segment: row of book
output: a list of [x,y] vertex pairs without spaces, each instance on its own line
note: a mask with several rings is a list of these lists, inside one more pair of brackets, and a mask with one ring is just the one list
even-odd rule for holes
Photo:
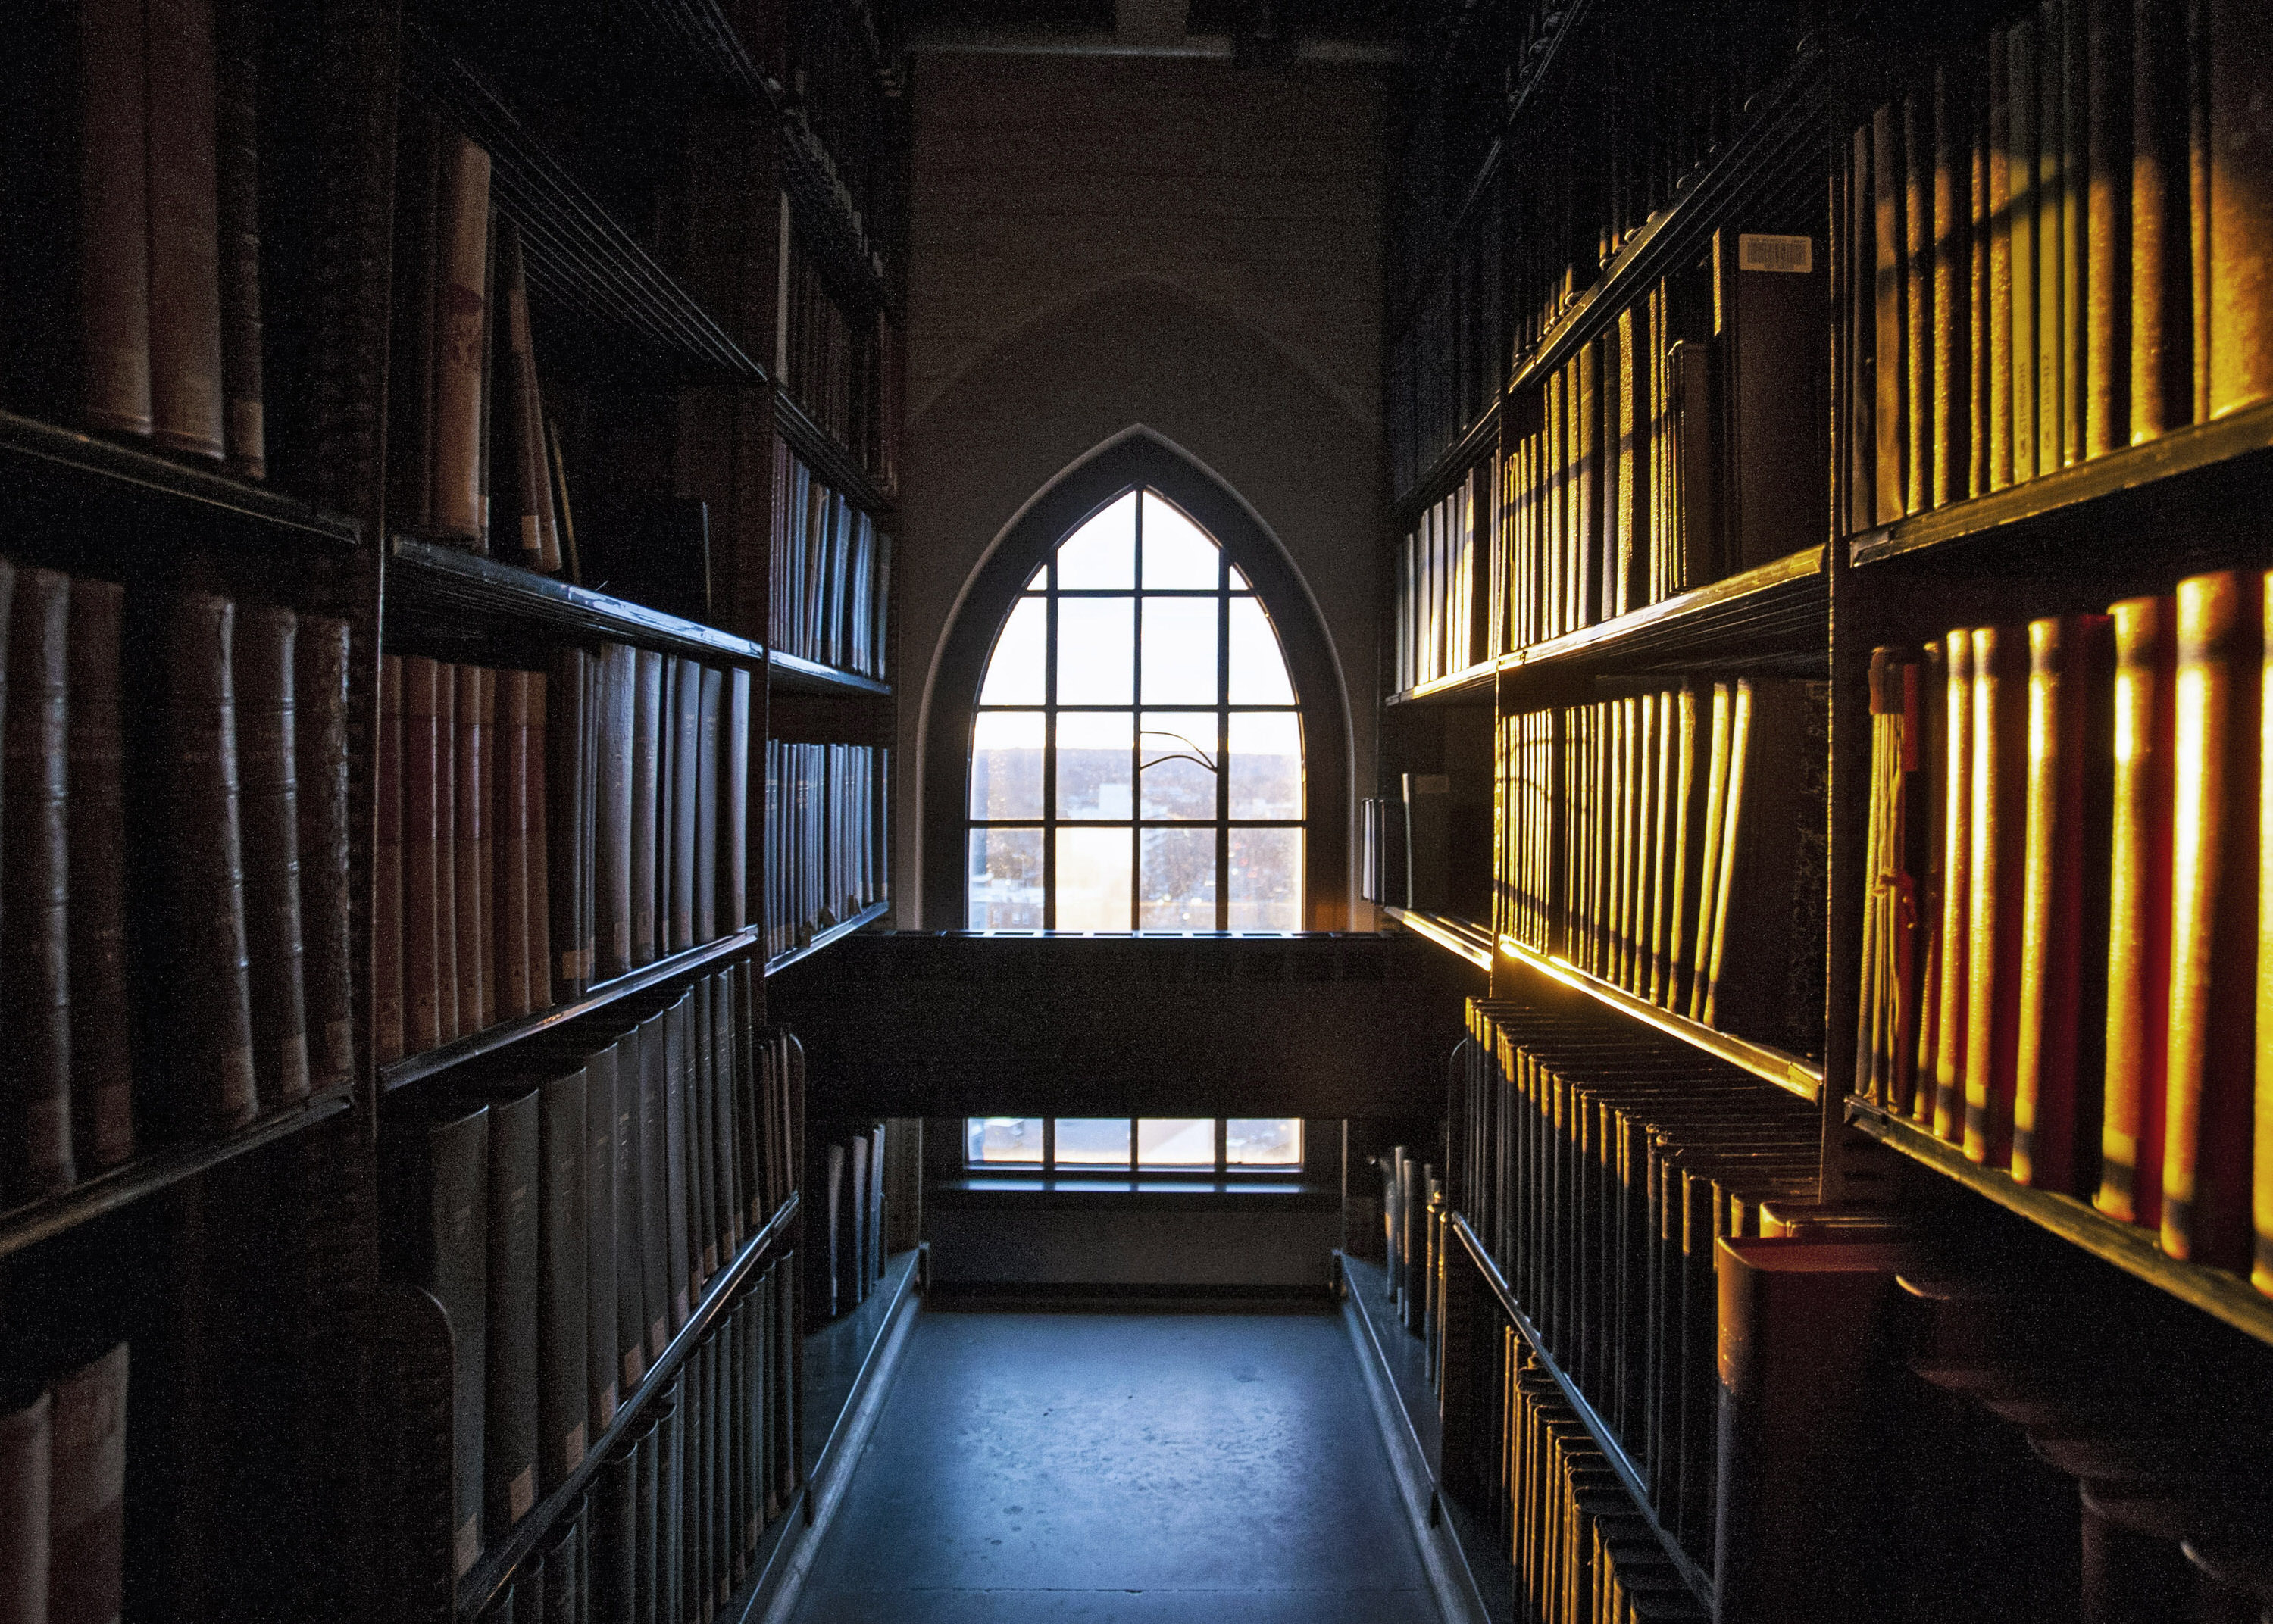
[[616,1012],[612,1036],[569,1033],[522,1048],[523,1072],[473,1082],[386,1112],[381,1125],[385,1237],[394,1269],[439,1302],[451,1326],[454,1549],[459,1574],[581,1465],[588,1450],[703,1301],[706,1289],[781,1207],[794,1186],[793,1111],[801,1068],[791,1041],[759,1033],[750,1018],[756,997],[747,962]]
[[833,291],[803,245],[786,197],[783,207],[781,290],[775,357],[776,380],[821,429],[832,437],[878,483],[889,489],[897,474],[896,341],[889,317],[879,308],[848,308]]
[[377,1052],[382,1064],[582,996],[601,981],[745,928],[747,912],[748,771],[754,704],[750,675],[611,643],[596,650],[560,649],[544,673],[387,655],[382,665],[377,781]]
[[[165,1137],[226,1131],[349,1083],[354,1071],[346,857],[349,836],[346,704],[349,639],[344,622],[193,592],[144,600],[119,584],[0,560],[0,701],[5,704],[4,751],[0,751],[0,994],[15,1052],[0,1080],[0,1201],[12,1207],[131,1158],[153,1126]],[[124,704],[127,657],[139,691],[151,678],[135,646],[148,638],[162,648],[154,706],[131,714]],[[165,922],[158,940],[129,932],[130,917]]]
[[[1715,1240],[1761,1233],[1766,1203],[1812,1201],[1817,1191],[1820,1115],[1800,1098],[1655,1034],[1506,1000],[1472,1000],[1453,1127],[1451,1204],[1462,1213],[1556,1359],[1633,1461],[1661,1525],[1702,1565],[1712,1561],[1717,1414]],[[1857,1201],[1873,1195],[1867,1170],[1857,1172]]]
[[2171,1255],[2243,1271],[2273,1292],[2273,1159],[2252,1149],[2269,1119],[2262,1089],[2261,934],[2273,910],[2260,821],[2270,767],[2261,694],[2269,678],[2266,578],[2253,572],[2190,577],[2168,595],[2118,602],[2106,613],[1955,630],[1921,648],[1879,650],[1872,660],[1872,759],[1856,1091],[2028,1185],[2091,1199],[2110,1216],[2153,1228]]
[[1433,1209],[1442,1188],[1436,1166],[1424,1162],[1407,1147],[1398,1144],[1374,1159],[1382,1182],[1381,1209],[1384,1239],[1384,1287],[1389,1303],[1407,1330],[1426,1337],[1437,1277]]
[[[1509,354],[1505,341],[1504,229],[1499,206],[1505,184],[1496,172],[1486,183],[1479,206],[1457,225],[1432,279],[1411,294],[1408,312],[1384,348],[1385,431],[1394,492],[1407,494],[1496,401],[1506,382]],[[1392,309],[1408,305],[1400,291],[1392,293]]]
[[1478,540],[1474,521],[1478,510],[1466,481],[1423,510],[1398,545],[1392,655],[1393,689],[1404,692],[1457,673],[1484,656],[1475,622],[1483,607]]
[[26,405],[257,479],[265,476],[259,62],[266,11],[260,0],[86,0],[20,18],[11,41],[22,71],[0,106],[10,114],[11,175],[0,185],[0,210],[13,251],[0,275],[0,298],[14,311],[7,348]]
[[859,1124],[814,1125],[810,1135],[806,1183],[817,1200],[825,1199],[825,1211],[808,1218],[806,1306],[815,1321],[835,1318],[859,1306],[881,1279],[885,1262],[887,1122],[872,1121]]
[[854,917],[885,897],[888,849],[886,820],[887,753],[881,747],[844,744],[815,745],[769,740],[766,748],[766,886],[764,927],[768,958],[808,945],[815,935]]
[[611,1450],[585,1495],[536,1551],[521,1563],[482,1617],[484,1624],[632,1624],[649,1618],[704,1624],[724,1607],[755,1561],[761,1536],[795,1493],[795,1403],[791,1268],[777,1261],[753,1276],[689,1356],[635,1433]]
[[53,1378],[27,1405],[0,1416],[0,1615],[13,1624],[101,1624],[120,1618],[124,1598],[124,1560],[127,1530],[125,1491],[129,1344],[121,1342],[96,1358]]
[[775,497],[773,512],[769,646],[779,651],[880,679],[885,675],[888,597],[891,543],[871,515],[816,476],[806,462],[777,437],[775,445]]
[[518,228],[491,207],[491,154],[433,114],[413,109],[402,114],[398,171],[394,384],[388,390],[393,410],[391,513],[397,528],[549,573],[575,572],[574,542],[557,434],[548,422],[540,394],[530,330],[526,267]]
[[2078,0],[2044,0],[2015,22],[1946,56],[1851,134],[1840,251],[1849,282],[1847,525],[1857,530],[2022,483],[2273,397],[2273,328],[2261,295],[2273,238],[2258,179],[2262,88],[2254,75],[2255,14],[2242,7],[2201,6],[2182,15]]
[[[866,244],[879,213],[880,166],[892,139],[885,125],[886,91],[880,82],[881,60],[874,12],[859,0],[833,0],[832,4],[784,8],[783,39],[788,74],[785,114],[793,135],[811,152],[857,236]],[[880,252],[869,248],[880,278],[882,273]]]
[[1643,693],[1565,709],[1505,715],[1499,722],[1496,932],[1542,954],[1554,954],[1639,998],[1709,1026],[1802,1054],[1821,1052],[1822,941],[1827,903],[1828,696],[1822,684],[1760,677]]

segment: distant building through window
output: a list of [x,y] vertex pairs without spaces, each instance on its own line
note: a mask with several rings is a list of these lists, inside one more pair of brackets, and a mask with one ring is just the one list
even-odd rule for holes
[[1229,1176],[1261,1172],[1294,1173],[1302,1170],[1302,1119],[1144,1119],[974,1117],[965,1119],[965,1165],[1052,1174],[1194,1173]]
[[968,779],[966,922],[968,928],[1110,932],[1293,931],[1302,927],[1306,797],[1302,711],[1278,633],[1250,584],[1211,535],[1155,490],[1125,491],[1074,528],[1028,580],[995,637],[979,697]]

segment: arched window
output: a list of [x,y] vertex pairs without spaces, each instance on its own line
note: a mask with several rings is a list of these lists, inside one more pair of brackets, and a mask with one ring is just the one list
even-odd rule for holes
[[1126,489],[1076,524],[1027,580],[995,636],[980,685],[969,759],[965,900],[967,928],[1164,932],[1301,930],[1305,921],[1306,788],[1302,708],[1279,635],[1253,586],[1206,528],[1156,488]]

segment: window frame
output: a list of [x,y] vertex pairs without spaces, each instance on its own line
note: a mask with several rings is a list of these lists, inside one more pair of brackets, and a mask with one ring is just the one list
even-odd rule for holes
[[1147,1119],[1134,1114],[1128,1119],[1129,1159],[1126,1166],[1081,1163],[1061,1167],[1055,1157],[1058,1115],[1044,1115],[1044,1155],[1039,1163],[973,1161],[968,1154],[970,1125],[981,1118],[964,1117],[963,1150],[958,1159],[964,1177],[1004,1178],[1052,1183],[1070,1180],[1102,1180],[1122,1184],[1147,1181],[1205,1181],[1218,1185],[1251,1179],[1274,1183],[1300,1183],[1304,1178],[1309,1149],[1307,1118],[1294,1117],[1297,1153],[1294,1162],[1286,1164],[1233,1164],[1228,1159],[1228,1116],[1213,1116],[1213,1160],[1212,1165],[1141,1166],[1137,1161],[1139,1125]]

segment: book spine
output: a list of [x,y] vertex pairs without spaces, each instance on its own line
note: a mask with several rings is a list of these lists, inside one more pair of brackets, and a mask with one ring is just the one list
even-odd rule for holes
[[375,760],[372,768],[375,802],[372,924],[374,1060],[382,1066],[407,1053],[406,1013],[403,816],[404,658],[389,654],[381,660]]
[[71,1114],[76,1160],[83,1171],[101,1170],[130,1159],[136,1149],[130,1017],[125,860],[124,754],[121,683],[124,589],[116,583],[80,578],[71,580],[69,627],[68,768],[69,984],[73,1017],[71,1035]]
[[671,685],[671,724],[673,733],[669,782],[671,843],[669,902],[671,951],[682,951],[694,945],[694,899],[697,879],[696,857],[699,841],[700,765],[701,670],[692,659],[677,661]]
[[493,977],[485,948],[491,934],[486,917],[491,903],[484,870],[484,855],[491,839],[489,822],[491,789],[484,768],[489,752],[484,702],[491,673],[483,667],[468,664],[454,667],[454,848],[457,998],[460,1031],[469,1034],[486,1029],[497,1018],[487,999]]
[[122,1342],[95,1361],[55,1381],[51,1388],[49,1588],[46,1618],[49,1624],[110,1624],[123,1613],[129,1365],[128,1344]]
[[493,379],[497,430],[505,443],[513,511],[503,517],[513,538],[511,558],[527,568],[545,568],[546,549],[540,492],[546,483],[541,418],[534,413],[533,367],[526,285],[520,233],[513,221],[500,218],[497,223],[497,277],[506,342],[498,376]]
[[530,909],[529,849],[530,834],[530,677],[524,670],[499,672],[498,740],[494,810],[496,977],[499,1016],[509,1020],[527,1015],[535,1008],[529,969]]
[[148,273],[152,414],[155,442],[169,450],[218,460],[224,453],[217,183],[216,90],[213,0],[148,0],[146,16]]
[[633,767],[637,653],[626,644],[606,645],[600,658],[599,748],[596,777],[596,888],[598,962],[596,973],[602,979],[620,976],[634,967],[633,924],[632,833],[634,814]]
[[401,864],[405,1053],[425,1052],[444,1040],[440,1023],[439,880],[440,821],[439,805],[440,738],[439,705],[439,670],[432,660],[410,655],[403,660]]
[[528,994],[532,1009],[544,1007],[553,1000],[553,969],[549,830],[551,800],[547,777],[547,752],[551,731],[548,719],[554,697],[544,673],[529,673],[529,704],[526,748],[528,830],[525,855],[528,931],[527,974]]
[[2201,337],[2209,352],[2207,416],[2217,418],[2273,396],[2273,188],[2266,183],[2266,153],[2273,140],[2273,99],[2267,96],[2268,76],[2273,76],[2273,39],[2269,39],[2264,9],[2254,0],[2203,0],[2209,16],[2205,56],[2209,64],[2208,113],[2209,154],[2207,198],[2197,194],[2196,208],[2207,213],[2208,324]]
[[2102,456],[2127,444],[2132,317],[2131,306],[2132,73],[2129,11],[2124,0],[2088,0],[2086,207],[2083,236],[2086,315],[2084,335],[2084,457]]
[[223,432],[227,467],[244,478],[260,479],[266,476],[265,427],[263,418],[263,340],[260,260],[259,125],[261,8],[256,0],[214,0],[217,94],[216,197]]
[[484,1526],[490,1539],[501,1538],[533,1507],[537,1494],[541,1426],[539,1347],[541,1122],[538,1096],[534,1090],[490,1103],[486,1357],[484,1423]]
[[737,669],[726,673],[726,707],[720,783],[721,798],[719,871],[723,912],[720,923],[724,932],[739,932],[751,923],[749,899],[749,788],[751,741],[754,736],[752,675],[746,669]]
[[626,1215],[618,1202],[616,1046],[611,1044],[593,1051],[586,1061],[585,1135],[583,1153],[585,1262],[584,1364],[590,1435],[595,1441],[614,1421],[620,1394],[617,1254],[619,1227]]
[[7,926],[0,939],[0,994],[16,1023],[0,1081],[5,1091],[1,1186],[11,1203],[61,1190],[76,1179],[71,1109],[68,790],[70,579],[56,571],[24,566],[15,571],[6,653],[8,671],[0,800],[0,847],[7,860],[0,879],[0,914]]
[[591,851],[584,833],[593,789],[585,769],[585,750],[593,725],[589,684],[590,658],[583,650],[564,650],[555,655],[547,685],[547,892],[549,907],[550,983],[553,1001],[570,1002],[581,998],[592,984],[592,965],[584,947]]
[[1933,1132],[1947,1142],[1962,1143],[1967,1122],[1970,971],[1970,920],[1973,895],[1976,644],[1971,631],[1958,628],[1945,638],[1947,683],[1942,715],[1945,767],[1942,786],[1943,857],[1939,954],[1940,979],[1936,1000]]
[[1987,425],[1989,439],[1988,490],[2007,489],[2015,479],[2014,399],[2015,266],[2010,36],[2001,28],[1990,37],[1988,106],[1985,157],[1989,224],[1988,280],[1989,306],[1987,364],[1990,374]]
[[490,236],[491,155],[461,133],[448,130],[442,137],[437,212],[435,307],[427,318],[433,325],[434,372],[431,413],[432,451],[428,523],[437,535],[462,545],[476,546],[485,533],[481,472],[487,346],[487,266]]
[[344,620],[310,616],[301,618],[296,645],[298,827],[307,1021],[311,1089],[326,1092],[349,1082],[355,1071],[353,941],[350,902],[350,766],[347,710],[351,643],[349,627]]
[[723,672],[707,668],[701,670],[697,724],[696,805],[693,870],[693,940],[706,943],[719,936],[720,813]]
[[240,605],[235,628],[234,659],[240,686],[239,720],[247,925],[256,1075],[263,1109],[273,1110],[306,1098],[310,1090],[298,837],[295,663],[297,623],[292,610],[259,605]]
[[52,1394],[43,1391],[21,1408],[0,1416],[0,1617],[13,1624],[43,1624],[49,1614],[51,1532],[52,1455]]
[[1902,217],[1903,195],[1901,109],[1892,103],[1877,109],[1872,123],[1874,285],[1874,425],[1876,453],[1872,484],[1875,494],[1875,522],[1884,525],[1903,516],[1908,485],[1904,463],[1907,445],[1905,387],[1909,378],[1904,349],[1908,331],[1902,252],[1907,236]]
[[2009,628],[1983,627],[1974,632],[1969,891],[1967,941],[1969,989],[1963,1146],[1969,1159],[1999,1167],[2010,1163],[2020,992],[2027,755],[2025,656],[2020,638]]
[[79,193],[82,232],[79,288],[82,346],[81,414],[95,429],[142,436],[153,434],[148,128],[146,98],[145,0],[88,0],[79,10],[79,62],[83,132]]
[[2132,31],[2129,219],[2130,279],[2129,444],[2143,444],[2191,421],[2192,321],[2185,30],[2172,22],[2162,0],[2132,0]]
[[435,810],[434,852],[436,962],[435,977],[438,1040],[448,1044],[470,1030],[460,1019],[467,989],[467,954],[471,945],[460,942],[457,881],[461,852],[456,776],[459,741],[457,709],[458,669],[454,663],[436,663],[436,730],[433,804]]
[[584,1155],[589,1071],[581,1067],[545,1081],[538,1090],[540,1144],[536,1225],[539,1251],[537,1291],[538,1492],[547,1493],[582,1465],[591,1434],[586,1361],[589,1306]]
[[661,654],[638,650],[630,767],[630,901],[633,965],[643,965],[655,960],[668,932],[659,930],[656,910],[659,837],[663,830],[660,766],[664,735],[663,707],[665,659]]
[[639,1121],[641,1261],[649,1364],[659,1360],[676,1326],[671,1295],[667,1103],[669,1069],[664,1014],[659,1012],[641,1022],[639,1030]]

